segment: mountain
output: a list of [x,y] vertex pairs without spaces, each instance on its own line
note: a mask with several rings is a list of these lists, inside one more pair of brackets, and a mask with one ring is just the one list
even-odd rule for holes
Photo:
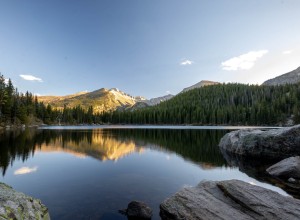
[[46,104],[51,104],[54,108],[61,109],[66,105],[68,107],[75,107],[79,105],[86,109],[91,106],[93,106],[95,112],[100,112],[105,111],[114,110],[121,106],[130,106],[134,105],[138,101],[145,99],[141,97],[136,98],[121,91],[116,88],[109,89],[101,88],[103,89],[96,90],[92,92],[83,92],[65,96],[42,96],[38,97],[38,100],[43,102]]
[[272,79],[270,79],[264,82],[262,85],[269,85],[267,86],[275,85],[292,84],[294,84],[300,82],[300,67],[298,67],[298,68],[292,71],[279,76]]
[[155,98],[153,98],[149,100],[142,100],[141,102],[145,103],[149,106],[153,106],[158,104],[164,101],[166,101],[174,97],[174,95],[170,94],[167,95]]
[[55,108],[59,109],[63,109],[65,105],[71,108],[75,107],[79,105],[86,109],[93,105],[94,112],[98,112],[114,110],[118,109],[121,110],[132,110],[150,106],[156,105],[173,97],[173,95],[168,95],[148,100],[141,96],[132,96],[116,88],[109,89],[101,88],[103,89],[96,90],[92,92],[82,92],[70,95],[62,96],[42,96],[38,97],[38,100],[47,104],[51,104]]
[[[53,107],[57,109],[63,109],[65,105],[70,108],[73,108],[79,105],[85,109],[87,109],[91,106],[93,106],[94,113],[112,111],[117,109],[121,111],[126,110],[130,111],[160,104],[162,102],[169,100],[175,96],[170,94],[163,96],[159,97],[148,100],[141,96],[132,96],[116,88],[109,89],[104,88],[90,92],[86,91],[64,96],[39,96],[37,99],[45,104],[49,104]],[[204,80],[194,85],[184,89],[182,92],[185,92],[192,89],[210,85],[215,85],[221,83],[216,82]]]
[[168,95],[160,97],[150,99],[150,100],[145,99],[143,100],[138,101],[132,106],[125,108],[119,108],[119,110],[133,111],[138,109],[142,109],[143,108],[160,104],[160,103],[168,100],[174,97],[174,95],[170,94],[168,94]]
[[49,103],[61,101],[67,99],[72,98],[88,93],[87,91],[82,91],[84,92],[79,92],[74,94],[63,96],[39,96],[38,99],[40,102],[43,102],[47,104]]
[[205,86],[216,85],[221,83],[212,81],[205,80],[203,80],[189,87],[183,89],[182,92],[185,92],[196,88],[200,88]]

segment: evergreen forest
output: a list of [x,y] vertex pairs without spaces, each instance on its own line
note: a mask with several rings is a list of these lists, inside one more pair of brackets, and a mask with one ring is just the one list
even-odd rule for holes
[[1,125],[12,124],[33,124],[37,123],[54,124],[140,124],[179,125],[183,124],[196,125],[284,125],[290,118],[296,123],[300,123],[300,84],[293,84],[274,86],[266,86],[239,84],[222,84],[202,87],[181,93],[169,100],[154,106],[133,110],[117,110],[108,112],[96,113],[93,112],[93,106],[88,107],[79,105],[73,108],[66,106],[60,110],[56,109],[51,106],[38,101],[37,97],[30,92],[20,93],[13,85],[10,79],[6,81],[3,75],[0,74],[0,121]]

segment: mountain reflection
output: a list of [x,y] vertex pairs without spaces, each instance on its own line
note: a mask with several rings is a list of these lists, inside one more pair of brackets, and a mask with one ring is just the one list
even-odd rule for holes
[[125,156],[134,152],[142,152],[142,147],[137,145],[133,140],[123,140],[112,136],[110,132],[108,132],[101,130],[91,130],[87,131],[75,131],[70,133],[70,131],[64,131],[59,134],[51,139],[47,144],[42,144],[38,151],[46,152],[63,151],[69,153],[82,158],[89,156],[93,157],[102,161],[109,160],[115,161]]
[[169,152],[173,152],[180,156],[197,164],[204,169],[210,169],[219,166],[225,165],[225,161],[217,146],[220,139],[226,132],[221,130],[173,130],[151,129],[121,129],[103,130],[99,129],[89,130],[29,130],[22,131],[5,132],[0,135],[0,166],[4,177],[8,166],[13,164],[15,159],[24,161],[33,156],[36,151],[47,152],[65,152],[81,158],[92,157],[102,161],[109,160],[115,161],[132,153],[142,153],[144,149],[149,149]]

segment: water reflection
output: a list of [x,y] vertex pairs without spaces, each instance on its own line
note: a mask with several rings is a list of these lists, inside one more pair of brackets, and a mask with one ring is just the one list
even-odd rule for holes
[[24,130],[26,131],[17,130],[15,131],[10,131],[1,133],[0,142],[0,166],[2,170],[2,175],[4,176],[7,168],[10,164],[12,166],[14,161],[16,160],[20,160],[24,161],[28,159],[32,154],[33,156],[36,146],[40,146],[40,144],[44,141],[40,139],[37,139],[36,132],[33,130]]
[[[7,168],[11,163],[11,166],[16,159],[24,161],[39,151],[46,152],[67,152],[80,158],[91,157],[95,158],[101,161],[111,160],[116,161],[125,156],[135,152],[139,153],[143,153],[144,149],[154,148],[156,150],[174,152],[186,159],[196,163],[204,169],[210,169],[219,166],[225,165],[225,161],[217,146],[219,139],[224,135],[225,131],[217,130],[203,130],[200,132],[196,130],[153,130],[141,129],[103,130],[99,129],[91,130],[31,130],[29,129],[23,132],[18,131],[2,133],[0,139],[0,165],[4,176]],[[29,173],[37,170],[32,168],[25,168],[17,173]]]
[[241,172],[245,173],[249,176],[261,182],[264,182],[269,183],[278,187],[282,189],[294,197],[300,199],[300,188],[298,184],[292,184],[288,182],[285,182],[282,180],[273,176],[269,175],[266,171],[267,168],[276,163],[279,162],[278,159],[273,160],[275,159],[267,160],[269,159],[260,160],[256,158],[247,157],[230,153],[221,148],[221,152],[223,156],[227,162],[229,166],[234,167],[238,167]]
[[58,132],[51,134],[51,140],[46,144],[43,143],[38,151],[48,152],[61,151],[69,153],[81,158],[88,156],[101,160],[101,161],[110,160],[116,161],[121,158],[131,153],[136,152],[142,152],[143,150],[142,146],[138,146],[134,141],[130,140],[125,140],[119,139],[115,137],[109,132],[104,132],[101,130],[92,130],[94,131],[83,132],[85,131],[77,132],[72,132],[68,131]]
[[28,174],[34,172],[36,172],[38,168],[37,166],[33,167],[22,167],[18,169],[14,172],[14,175],[21,175]]
[[[203,130],[117,129],[48,130],[27,130],[23,132],[18,131],[2,133],[0,137],[0,168],[3,174],[2,181],[12,186],[17,190],[40,199],[48,206],[52,219],[125,219],[116,211],[126,207],[131,200],[141,200],[149,204],[154,210],[154,220],[159,218],[159,204],[165,199],[186,185],[193,186],[205,179],[210,180],[239,179],[276,190],[278,189],[267,184],[261,183],[261,179],[255,175],[256,170],[244,166],[244,170],[241,163],[235,163],[225,156],[225,160],[217,145],[220,139],[226,132],[225,130]],[[241,172],[233,167],[240,167]],[[270,182],[269,178],[266,182]]]

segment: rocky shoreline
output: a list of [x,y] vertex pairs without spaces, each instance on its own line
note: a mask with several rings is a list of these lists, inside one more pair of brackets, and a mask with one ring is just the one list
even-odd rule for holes
[[[165,200],[160,206],[160,215],[163,220],[184,219],[254,219],[300,219],[300,200],[290,197],[285,196],[267,189],[237,180],[219,181],[218,182],[210,181],[201,182],[198,186],[189,188],[184,188],[171,197]],[[279,181],[288,192],[294,192],[297,196],[300,191],[300,124],[296,126],[270,130],[248,129],[237,130],[226,134],[220,141],[219,146],[224,157],[229,164],[238,167],[251,176],[261,173],[268,178]],[[262,171],[257,169],[262,167]]]

